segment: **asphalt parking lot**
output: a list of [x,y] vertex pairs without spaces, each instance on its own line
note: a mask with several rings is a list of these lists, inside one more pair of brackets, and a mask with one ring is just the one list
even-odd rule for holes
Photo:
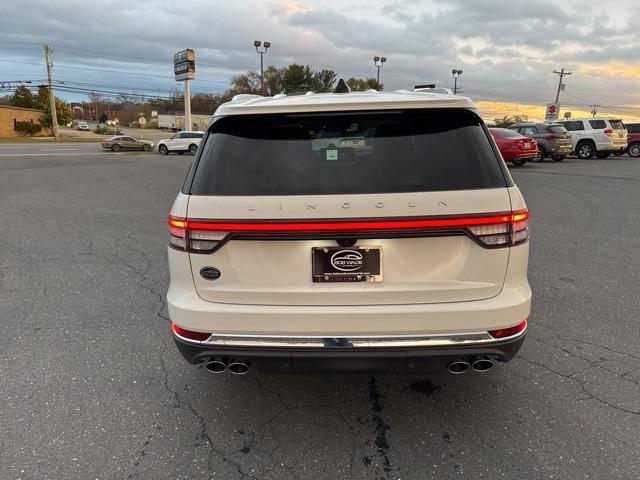
[[66,144],[56,146],[0,144],[0,428],[0,479],[369,479],[482,478],[627,479],[640,477],[640,160],[625,157],[530,164],[511,171],[532,211],[530,280],[535,294],[528,338],[517,358],[484,374],[442,375],[432,377],[345,375],[341,376],[213,375],[184,361],[173,345],[164,300],[168,279],[166,260],[166,216],[192,157],[100,152],[98,145]]

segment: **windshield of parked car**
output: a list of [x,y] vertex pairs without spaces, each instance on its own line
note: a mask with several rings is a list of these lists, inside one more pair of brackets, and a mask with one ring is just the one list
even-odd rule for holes
[[281,195],[379,193],[472,189],[504,187],[507,181],[478,116],[473,112],[462,109],[420,109],[422,110],[229,116],[219,119],[212,125],[196,169],[190,193],[206,195]]

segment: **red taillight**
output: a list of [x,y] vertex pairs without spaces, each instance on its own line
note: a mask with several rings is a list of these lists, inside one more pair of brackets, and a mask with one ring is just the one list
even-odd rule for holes
[[527,321],[526,319],[516,326],[502,329],[494,330],[488,332],[492,337],[498,339],[510,337],[518,334],[524,331],[527,327]]
[[559,138],[555,135],[548,135],[544,138],[546,138],[546,140],[555,140]]
[[604,134],[608,136],[612,136],[614,131],[612,128],[605,128],[604,130]]
[[192,340],[199,341],[203,341],[209,338],[211,335],[210,333],[196,332],[184,329],[180,327],[174,323],[172,323],[172,328],[175,333],[180,336]]
[[507,213],[471,216],[440,217],[430,218],[409,218],[374,220],[332,221],[323,220],[319,221],[218,221],[194,220],[170,216],[168,222],[170,230],[170,245],[176,249],[202,253],[214,251],[220,243],[233,236],[254,237],[293,235],[328,235],[349,233],[380,234],[399,233],[418,234],[425,231],[442,231],[451,230],[468,232],[483,245],[490,247],[503,247],[524,242],[527,238],[527,225],[529,214],[526,209]]

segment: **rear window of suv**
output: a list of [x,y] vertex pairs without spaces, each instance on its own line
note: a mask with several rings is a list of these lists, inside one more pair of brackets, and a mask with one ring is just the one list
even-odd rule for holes
[[620,120],[610,120],[610,122],[609,122],[611,126],[614,130],[625,130],[625,126],[623,122]]
[[231,116],[220,118],[212,124],[197,164],[189,193],[197,195],[236,195],[241,196],[351,194],[413,192],[496,188],[510,185],[509,177],[503,170],[478,116],[471,111],[463,109],[414,109],[370,112],[343,112]]
[[567,133],[567,129],[566,128],[562,126],[552,125],[553,126],[549,126],[545,127],[546,132],[554,134],[563,134]]

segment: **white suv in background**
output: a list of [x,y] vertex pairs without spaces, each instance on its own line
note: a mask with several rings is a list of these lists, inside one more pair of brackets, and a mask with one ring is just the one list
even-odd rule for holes
[[171,152],[177,152],[179,155],[188,152],[195,155],[197,151],[204,134],[202,131],[182,131],[177,133],[171,138],[162,140],[158,142],[158,152],[163,155],[166,155]]
[[[474,104],[464,96],[426,92],[367,92],[272,97],[242,96],[219,107],[169,215],[169,249],[170,285],[167,298],[175,343],[189,363],[203,363],[211,373],[245,374],[250,367],[269,372],[361,371],[402,372],[490,370],[496,361],[510,361],[523,343],[530,310],[531,292],[527,278],[528,254],[528,210]],[[366,146],[344,142],[345,138],[366,138]]]
[[625,150],[627,146],[627,131],[625,126],[621,119],[611,119],[599,117],[594,118],[579,118],[567,120],[560,122],[570,133],[573,150],[578,157],[584,159],[591,159],[594,155],[600,158],[607,158],[611,153]]

